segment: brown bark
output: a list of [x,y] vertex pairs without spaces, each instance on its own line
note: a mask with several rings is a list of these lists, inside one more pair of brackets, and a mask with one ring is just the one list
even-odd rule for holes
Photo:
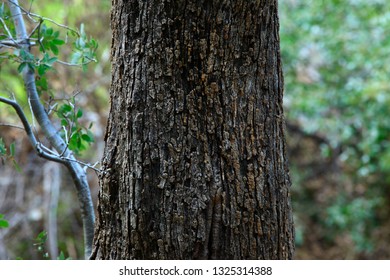
[[159,1],[113,0],[112,21],[113,38],[112,45],[112,69],[111,108],[106,137],[106,146],[103,162],[106,173],[101,179],[93,258],[98,259],[291,259],[294,248],[294,235],[290,199],[290,182],[286,157],[282,103],[283,81],[279,50],[277,0],[165,0]]

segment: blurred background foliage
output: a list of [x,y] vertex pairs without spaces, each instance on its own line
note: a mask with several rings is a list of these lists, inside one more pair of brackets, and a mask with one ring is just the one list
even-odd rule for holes
[[[293,183],[292,196],[296,228],[296,259],[390,259],[390,122],[387,117],[390,105],[388,76],[390,72],[390,2],[386,0],[321,0],[315,1],[293,0],[279,0],[281,27],[280,33],[285,82],[284,100],[289,150],[290,168]],[[0,231],[0,259],[9,258],[39,259],[43,256],[34,246],[35,238],[40,232],[51,229],[46,217],[50,208],[47,202],[52,195],[51,190],[55,177],[60,177],[59,186],[61,191],[57,213],[58,221],[58,247],[65,255],[75,259],[82,257],[82,232],[77,200],[70,180],[58,165],[46,162],[36,157],[23,132],[14,128],[0,126],[0,135],[6,147],[15,142],[15,157],[22,170],[20,174],[9,161],[0,161],[0,212],[9,220],[9,227]],[[93,162],[100,159],[104,145],[103,138],[108,109],[110,73],[109,59],[111,38],[109,22],[110,1],[86,0],[55,0],[40,2],[32,2],[31,9],[37,13],[72,27],[79,27],[83,22],[87,33],[99,42],[98,63],[89,66],[88,71],[58,65],[57,70],[50,74],[51,91],[59,98],[71,97],[77,93],[77,104],[84,112],[82,119],[87,125],[93,121],[94,145],[82,154],[82,160]],[[15,65],[0,64],[0,89],[2,93],[13,92],[21,103],[25,100],[23,86]],[[19,123],[12,110],[0,103],[0,123]],[[98,186],[96,174],[89,172],[92,195],[96,198]],[[25,7],[30,7],[30,1],[22,1]],[[69,53],[64,52],[62,60],[66,60]]]
[[390,258],[389,188],[390,178],[390,122],[388,117],[390,110],[390,86],[389,82],[390,66],[390,2],[386,0],[334,0],[320,1],[280,0],[281,42],[285,81],[285,95],[284,102],[287,122],[296,227],[297,258],[332,259],[377,259]]

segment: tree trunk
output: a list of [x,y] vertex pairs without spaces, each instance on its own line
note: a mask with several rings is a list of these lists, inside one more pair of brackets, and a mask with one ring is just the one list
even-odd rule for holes
[[294,234],[290,198],[290,182],[287,163],[282,103],[283,81],[279,49],[279,24],[276,0],[165,0],[159,1],[113,0],[112,21],[113,38],[112,45],[112,68],[111,109],[107,130],[103,166],[106,171],[101,180],[93,255],[93,259],[291,259],[294,251]]

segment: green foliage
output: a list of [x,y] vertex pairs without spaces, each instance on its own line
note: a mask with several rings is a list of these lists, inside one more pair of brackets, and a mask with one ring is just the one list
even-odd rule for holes
[[[321,145],[321,154],[311,156],[331,159],[335,154],[343,174],[338,178],[340,186],[338,199],[329,201],[330,205],[324,210],[318,207],[311,212],[311,218],[326,217],[327,232],[334,234],[348,234],[355,243],[357,251],[369,251],[375,242],[370,234],[378,224],[378,220],[386,221],[386,217],[381,213],[379,205],[386,208],[389,202],[381,201],[377,197],[389,197],[390,169],[390,123],[388,119],[390,104],[390,94],[388,52],[390,41],[388,34],[390,21],[390,2],[383,0],[343,0],[315,1],[293,0],[280,0],[281,48],[284,68],[285,84],[285,104],[287,119],[299,125],[306,133],[320,135],[330,143]],[[295,197],[296,209],[313,202],[305,201],[308,197],[312,198],[303,181],[298,183],[304,185],[298,191],[300,197]],[[353,185],[348,191],[348,195],[342,194],[345,190],[342,184]],[[310,213],[307,208],[295,215],[306,216]],[[309,172],[307,168],[296,172],[302,174]],[[294,177],[306,177],[300,175]]]
[[342,159],[355,162],[358,173],[364,176],[377,171],[376,166],[382,166],[386,171],[390,171],[388,160],[378,156],[388,152],[390,147],[390,123],[387,116],[390,104],[388,76],[390,64],[386,62],[390,41],[386,33],[390,21],[390,17],[387,12],[390,8],[390,1],[358,1],[317,1],[309,4],[305,1],[286,1],[281,2],[281,23],[282,52],[285,66],[286,88],[286,103],[288,117],[299,121],[307,132],[325,131],[334,148],[341,145],[345,148]]
[[23,49],[22,49],[18,52],[15,53],[19,53],[19,56],[15,57],[11,57],[20,61],[20,64],[18,68],[18,72],[21,73],[27,66],[30,70],[34,71],[36,65],[39,65],[39,63],[37,59],[31,53],[27,52]]
[[[9,51],[5,52],[0,55],[0,64],[5,62],[9,64],[13,62],[18,64],[17,70],[20,74],[26,69],[35,72],[36,82],[36,86],[40,96],[47,91],[53,100],[53,94],[51,93],[49,79],[47,75],[48,71],[54,70],[55,63],[59,63],[70,66],[80,66],[85,72],[90,62],[96,61],[96,51],[98,47],[98,43],[92,38],[87,37],[83,23],[78,31],[56,23],[54,21],[34,14],[38,21],[29,39],[33,47],[38,46],[39,52],[28,51],[16,45],[12,46],[13,52]],[[73,98],[58,107],[57,115],[60,119],[61,125],[65,131],[62,131],[62,135],[68,144],[68,148],[75,152],[78,155],[88,147],[94,140],[91,130],[91,125],[85,128],[80,121],[83,114],[83,109],[75,107],[75,99]],[[15,42],[11,36],[15,38],[15,27],[7,7],[3,4],[0,9],[0,16],[1,22],[7,32],[0,35],[0,41],[11,44]],[[60,60],[59,56],[69,51],[72,53],[71,62],[65,62]],[[59,28],[66,29],[66,37],[62,37]],[[14,150],[11,150],[10,158],[14,159]],[[19,171],[20,169],[15,160],[13,160],[15,166]],[[55,25],[56,28],[47,25]],[[68,50],[62,48],[67,46]]]
[[6,150],[5,144],[2,138],[0,138],[0,158],[4,157],[5,155],[6,157],[7,148]]
[[4,215],[2,214],[0,214],[0,228],[7,228],[9,227],[9,223],[5,218],[4,220]]
[[[3,1],[0,7],[0,27],[1,25],[3,30],[12,35],[15,35],[16,33],[13,25],[6,29],[7,24],[11,21],[11,15],[9,9],[7,8],[6,7],[4,2]],[[0,34],[0,40],[7,39],[8,37],[6,33],[2,31]]]
[[[20,1],[21,5],[29,12],[43,16],[25,16],[29,36],[33,30],[30,42],[34,45],[30,49],[34,56],[33,64],[36,78],[36,85],[42,101],[50,117],[58,128],[64,139],[70,140],[72,122],[63,129],[57,112],[62,106],[70,103],[77,104],[75,111],[76,117],[78,109],[82,109],[82,116],[77,118],[78,124],[72,127],[82,127],[81,135],[85,134],[82,144],[87,149],[91,140],[101,135],[92,135],[93,130],[100,132],[102,124],[95,123],[97,114],[106,115],[108,101],[107,88],[109,81],[110,66],[109,59],[110,47],[109,10],[111,5],[110,1],[88,1],[70,0],[64,7],[64,2],[59,0],[39,2]],[[78,205],[73,203],[76,198],[71,188],[63,188],[61,192],[61,200],[58,212],[58,226],[59,250],[75,259],[83,258],[81,222],[78,218],[79,212]],[[25,110],[28,120],[32,123],[33,119],[30,112],[22,77],[17,71],[18,66],[22,63],[18,52],[8,48],[0,48],[0,90],[2,94],[12,93],[18,102]],[[19,256],[24,259],[41,258],[35,250],[31,250],[31,237],[35,234],[27,233],[26,229],[39,231],[41,224],[34,221],[29,222],[12,229],[12,238],[6,245],[10,255]],[[4,145],[0,145],[8,153],[0,157],[0,170],[1,176],[10,176],[6,168],[1,168],[2,161],[8,160],[10,144],[13,135],[3,135],[8,129],[4,129],[0,124],[0,138],[4,137]],[[18,124],[18,120],[14,112],[8,105],[0,103],[0,123]],[[0,17],[5,21],[12,36],[16,37],[14,28],[7,4],[4,0],[0,5]],[[84,161],[97,161],[99,151],[89,149],[80,151]],[[21,149],[16,145],[15,153],[18,160],[30,156],[31,150],[27,149]],[[10,208],[8,212],[24,214],[23,209],[28,209],[28,199],[23,208],[18,207]],[[9,37],[0,21],[0,40],[5,40]],[[34,188],[41,188],[38,180],[27,187],[32,193]],[[53,30],[50,39],[45,33],[45,39],[42,34],[44,28]],[[44,40],[45,52],[42,52],[38,37]],[[72,96],[81,88],[82,93],[72,101]],[[57,39],[64,41],[62,45],[57,41],[53,41],[57,31],[59,31]],[[87,63],[93,60],[99,57],[99,63]],[[59,51],[57,56],[53,51],[56,46]],[[77,144],[70,144],[71,148],[77,148]],[[90,124],[90,120],[94,120],[94,128]],[[39,140],[43,140],[41,134],[37,134]],[[13,192],[7,192],[12,200]],[[52,64],[51,58],[58,58]],[[81,26],[81,22],[85,22],[85,28]],[[84,38],[76,43],[80,36]],[[74,215],[72,219],[68,219],[69,215]],[[43,195],[37,191],[36,196]],[[96,50],[97,42],[99,40],[99,46]],[[77,136],[72,141],[77,142]],[[69,247],[76,249],[68,251]],[[64,23],[68,26],[58,25]],[[61,254],[57,257],[61,260]],[[83,72],[87,68],[87,73]],[[34,127],[34,132],[38,132]]]
[[62,250],[57,258],[57,260],[71,260],[71,258],[66,258],[64,253],[63,252]]
[[60,39],[60,31],[56,30],[55,32],[53,28],[49,28],[44,24],[42,24],[40,28],[40,32],[38,35],[39,38],[43,38],[39,41],[40,43],[40,52],[45,53],[50,50],[56,56],[60,55],[59,54],[59,49],[58,47],[66,43],[65,42],[64,40]]
[[80,35],[75,41],[73,44],[74,50],[71,61],[71,63],[76,64],[80,64],[83,66],[83,70],[86,71],[86,67],[89,62],[97,60],[96,59],[96,51],[98,47],[98,45],[97,41],[92,38],[90,39],[87,38],[87,34],[85,32],[84,26],[85,25],[81,24],[79,34],[80,32]]
[[[47,251],[46,247],[46,243],[48,239],[48,235],[46,231],[41,231],[34,240],[34,244],[33,244],[36,248],[38,252],[38,253],[42,255],[43,259],[49,259],[49,254]],[[57,260],[69,260],[72,258],[67,258],[63,252],[64,251],[60,251],[60,253],[58,257],[57,256]]]
[[91,123],[89,127],[85,127],[80,124],[79,119],[83,116],[83,112],[82,108],[77,108],[75,104],[75,98],[73,97],[69,102],[60,106],[57,111],[57,115],[61,122],[62,127],[64,128],[61,133],[64,138],[68,140],[68,148],[78,154],[82,151],[87,149],[88,145],[94,141],[93,135],[90,130],[92,127]]
[[17,172],[22,173],[22,169],[17,162],[15,158],[16,153],[15,148],[15,142],[13,142],[9,145],[9,149],[7,149],[5,144],[2,138],[0,138],[0,158],[2,161],[9,160],[11,161],[14,167]]
[[335,234],[340,231],[349,231],[352,239],[355,243],[355,247],[358,252],[372,250],[373,246],[373,240],[370,239],[370,230],[375,224],[376,219],[375,215],[375,211],[383,202],[380,198],[372,199],[360,198],[356,198],[351,201],[348,201],[345,196],[341,195],[335,203],[326,209],[326,218],[325,222],[327,227]]
[[35,243],[33,244],[36,248],[39,253],[42,254],[42,255],[44,259],[48,259],[49,255],[45,248],[45,244],[47,240],[47,232],[45,231],[41,231],[37,236],[34,241]]

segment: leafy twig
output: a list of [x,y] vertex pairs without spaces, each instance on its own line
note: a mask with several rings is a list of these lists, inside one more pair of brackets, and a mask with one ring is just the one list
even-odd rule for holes
[[[23,124],[39,155],[44,156],[52,160],[63,163],[67,168],[72,178],[78,194],[82,216],[84,233],[85,253],[85,258],[89,258],[92,248],[92,244],[94,232],[94,222],[95,218],[93,205],[85,170],[76,161],[72,152],[67,147],[67,145],[61,137],[49,118],[45,109],[41,102],[36,85],[34,68],[24,66],[21,70],[31,109],[46,138],[58,153],[63,155],[66,160],[49,154],[43,150],[41,143],[37,142],[28,123],[26,118],[22,119]],[[17,0],[8,0],[8,2],[15,27],[17,35],[17,40],[20,40],[24,43],[19,47],[27,56],[31,55],[29,50],[31,45],[28,39],[26,28],[24,23],[23,14]],[[69,30],[73,30],[66,26],[57,24],[51,20],[31,13],[23,10],[28,17],[34,16],[52,22],[59,26]],[[18,111],[20,107],[17,103],[11,100],[4,99],[3,102],[10,104]]]

